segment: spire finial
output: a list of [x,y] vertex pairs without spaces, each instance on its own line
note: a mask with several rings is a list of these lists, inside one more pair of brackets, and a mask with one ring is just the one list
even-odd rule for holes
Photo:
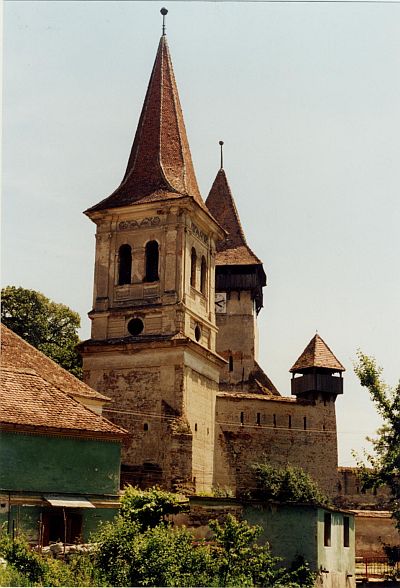
[[223,147],[224,143],[221,139],[219,142],[220,148],[220,169],[223,169]]
[[161,7],[160,13],[162,14],[163,18],[162,31],[162,35],[165,36],[166,32],[165,18],[168,13],[168,11],[164,6],[162,9]]

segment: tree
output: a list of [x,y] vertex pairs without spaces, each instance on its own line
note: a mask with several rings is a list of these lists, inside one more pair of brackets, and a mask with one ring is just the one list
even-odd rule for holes
[[80,326],[80,316],[65,305],[53,302],[39,292],[15,286],[8,286],[1,290],[2,299],[1,320],[6,326],[71,373],[80,378],[82,374],[82,364],[80,356],[75,348],[79,341],[77,330]]
[[292,502],[322,505],[329,505],[329,500],[324,494],[310,475],[300,468],[289,465],[283,466],[276,466],[266,462],[254,464],[253,469],[255,473],[257,486],[257,490],[253,493],[255,498],[266,500],[273,500],[281,502]]
[[144,490],[129,485],[125,487],[123,495],[121,498],[121,514],[124,519],[136,522],[143,531],[148,528],[152,528],[166,521],[167,515],[176,514],[188,508],[188,499],[184,496],[166,491],[156,487]]
[[400,531],[400,381],[396,388],[391,388],[382,380],[382,368],[378,367],[375,359],[358,351],[358,359],[354,368],[362,386],[367,388],[376,407],[383,420],[383,425],[378,431],[378,437],[374,439],[368,439],[372,442],[375,453],[365,455],[372,470],[367,469],[365,465],[361,463],[361,478],[364,489],[374,489],[385,484],[391,491],[391,503],[393,515],[396,521],[396,526]]

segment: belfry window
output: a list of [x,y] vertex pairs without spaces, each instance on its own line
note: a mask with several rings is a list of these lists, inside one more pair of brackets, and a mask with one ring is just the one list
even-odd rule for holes
[[119,264],[118,281],[118,285],[131,284],[132,253],[131,248],[129,244],[123,244],[119,249],[119,258],[118,260]]
[[159,264],[159,246],[157,241],[153,240],[148,242],[145,249],[145,265],[146,269],[145,282],[154,282],[159,280],[158,268]]
[[190,283],[191,287],[195,288],[196,286],[196,275],[197,257],[196,250],[192,247],[191,254],[191,264],[190,279]]
[[206,293],[207,268],[206,261],[204,256],[202,256],[201,264],[200,285],[200,290],[203,295],[207,294]]

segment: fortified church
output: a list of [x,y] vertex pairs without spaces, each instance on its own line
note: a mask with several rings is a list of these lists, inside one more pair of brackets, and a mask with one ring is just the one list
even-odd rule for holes
[[262,307],[266,277],[262,263],[248,245],[222,162],[206,201],[201,197],[193,165],[165,32],[161,37],[125,175],[119,187],[110,195],[84,212],[96,225],[96,249],[91,338],[81,344],[85,383],[114,401],[104,413],[112,422],[128,431],[122,451],[122,481],[145,486],[159,484],[168,489],[197,493],[220,487],[239,495],[254,486],[251,464],[266,459],[272,463],[298,465],[308,471],[331,496],[337,493],[337,443],[335,399],[343,390],[343,367],[319,335],[314,337],[292,367],[291,397],[282,396],[257,362],[257,317]]

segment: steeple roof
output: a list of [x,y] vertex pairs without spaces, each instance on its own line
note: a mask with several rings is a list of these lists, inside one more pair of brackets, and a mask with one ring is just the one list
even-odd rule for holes
[[300,356],[290,370],[290,372],[296,372],[311,368],[324,368],[336,371],[344,371],[346,370],[332,352],[328,346],[317,333],[311,340]]
[[201,207],[206,208],[199,191],[192,161],[166,36],[164,34],[160,40],[157,53],[125,174],[119,187],[109,196],[96,205],[90,208],[87,212],[147,202],[187,196],[191,196]]
[[232,194],[224,169],[222,167],[218,172],[206,201],[206,205],[213,216],[228,233],[227,237],[223,240],[218,242],[216,248],[217,248],[216,265],[261,265],[262,263],[247,244],[246,240],[239,216]]

